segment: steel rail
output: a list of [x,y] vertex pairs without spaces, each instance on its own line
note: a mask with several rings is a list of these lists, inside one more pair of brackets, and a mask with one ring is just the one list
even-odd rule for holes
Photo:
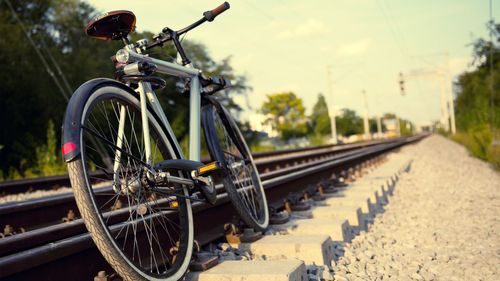
[[[83,223],[81,220],[69,223],[54,223],[50,225],[47,220],[46,226],[35,229],[29,231],[29,235],[32,239],[26,240],[21,238],[28,233],[20,234],[13,236],[8,239],[0,239],[0,256],[10,254],[27,248],[32,247],[49,242],[54,239],[62,239],[68,237],[77,233],[85,231]],[[40,206],[19,205],[14,211],[11,208],[12,214],[6,217],[11,218],[15,216],[18,220],[22,217],[28,220],[38,216],[42,217],[55,209],[63,210],[59,213],[67,212],[67,208],[77,206],[71,193],[57,196],[53,204],[45,202]],[[261,180],[266,181],[274,178],[292,174],[305,169],[309,169],[327,161],[340,160],[344,158],[354,156],[360,152],[350,151],[344,153],[324,158],[319,161],[309,162],[278,170],[266,173],[261,175]],[[223,186],[219,185],[217,188],[219,195],[224,192]],[[108,192],[112,187],[104,188],[99,192]],[[221,200],[225,200],[223,197]]]
[[[18,201],[0,204],[0,226],[10,225],[16,230],[22,229],[27,231],[59,223],[68,213],[71,210],[77,218],[80,216],[72,192],[58,194],[24,201]],[[271,154],[275,156],[261,156],[266,154],[260,154],[260,158],[256,160],[257,168],[263,180],[272,177],[302,169],[314,164],[314,162],[333,157],[340,156],[353,152],[357,149],[395,142],[397,139],[392,140],[376,141],[352,144],[339,147],[335,147],[314,149],[308,148],[305,152],[301,150],[288,150],[290,155]],[[108,190],[102,189],[101,193]]]
[[[367,141],[350,144],[334,145],[329,145],[292,149],[263,152],[254,153],[253,156],[256,163],[260,163],[260,171],[265,171],[286,162],[286,157],[290,156],[296,157],[299,162],[301,157],[303,157],[312,151],[317,151],[319,154],[322,151],[341,152],[356,149],[362,147],[374,145],[386,142],[392,140],[378,140],[376,141]],[[37,190],[47,190],[56,189],[60,187],[70,187],[69,175],[62,175],[14,180],[9,180],[0,182],[0,195],[17,194]],[[283,156],[282,163],[272,162],[273,157],[277,160],[276,156]]]
[[[0,279],[5,280],[30,280],[42,276],[47,279],[56,280],[67,279],[69,275],[73,279],[90,280],[98,270],[111,270],[108,265],[96,249],[88,233],[77,232],[69,237],[16,252],[6,256],[0,257]],[[304,191],[311,184],[317,184],[320,180],[328,179],[331,175],[347,168],[356,166],[367,160],[421,139],[426,136],[417,136],[400,140],[396,142],[361,149],[345,157],[321,161],[317,165],[266,179],[263,182],[270,205],[275,206],[282,205],[284,199],[289,193]],[[232,207],[226,194],[218,194],[218,204],[214,206],[202,203],[193,204],[196,240],[203,245],[222,237],[224,233],[223,224],[233,219]],[[16,239],[26,241],[33,238],[33,234],[40,230],[20,234],[0,240]],[[63,225],[55,225],[49,227],[61,230]],[[69,224],[82,224],[81,219]]]

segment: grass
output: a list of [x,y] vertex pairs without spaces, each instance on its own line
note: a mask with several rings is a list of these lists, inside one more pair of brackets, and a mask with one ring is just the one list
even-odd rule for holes
[[458,132],[455,134],[450,136],[451,139],[465,146],[473,156],[491,163],[496,170],[500,171],[500,145],[493,142],[493,140],[500,140],[500,133],[498,129],[496,131],[495,136],[487,125],[480,125],[470,128],[466,131]]

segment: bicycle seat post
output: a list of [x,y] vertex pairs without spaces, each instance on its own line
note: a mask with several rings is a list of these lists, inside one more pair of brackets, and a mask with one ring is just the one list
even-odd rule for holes
[[128,36],[124,36],[123,38],[122,36],[122,42],[123,42],[125,46],[127,46],[131,43],[130,42],[128,38]]

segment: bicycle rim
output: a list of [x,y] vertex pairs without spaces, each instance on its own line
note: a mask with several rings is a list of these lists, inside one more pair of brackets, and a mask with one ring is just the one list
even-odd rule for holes
[[[144,141],[138,101],[134,98],[117,94],[96,94],[87,102],[81,140],[83,168],[88,190],[91,194],[92,204],[99,217],[99,222],[104,228],[108,239],[127,264],[145,279],[155,280],[168,280],[188,265],[186,262],[190,257],[192,246],[192,220],[190,207],[185,199],[174,194],[187,195],[187,190],[182,187],[170,187],[171,194],[159,194],[153,184],[148,181],[146,175],[148,169],[145,154]],[[148,111],[152,160],[156,162],[175,157],[170,144],[157,120]],[[125,120],[122,137],[118,137],[120,117]],[[116,145],[120,138],[123,147],[119,150]]]
[[268,223],[268,214],[266,198],[260,179],[249,150],[242,136],[233,120],[228,119],[228,115],[223,111],[218,111],[212,104],[208,114],[209,122],[213,124],[212,131],[214,141],[212,143],[215,158],[222,163],[225,168],[224,185],[238,212],[246,224],[258,230],[262,230],[266,228]]

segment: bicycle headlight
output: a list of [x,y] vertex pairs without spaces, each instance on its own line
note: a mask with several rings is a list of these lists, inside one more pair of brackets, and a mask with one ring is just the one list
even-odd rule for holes
[[118,50],[115,57],[118,62],[121,63],[127,63],[129,59],[129,54],[127,50],[121,49],[119,50]]

